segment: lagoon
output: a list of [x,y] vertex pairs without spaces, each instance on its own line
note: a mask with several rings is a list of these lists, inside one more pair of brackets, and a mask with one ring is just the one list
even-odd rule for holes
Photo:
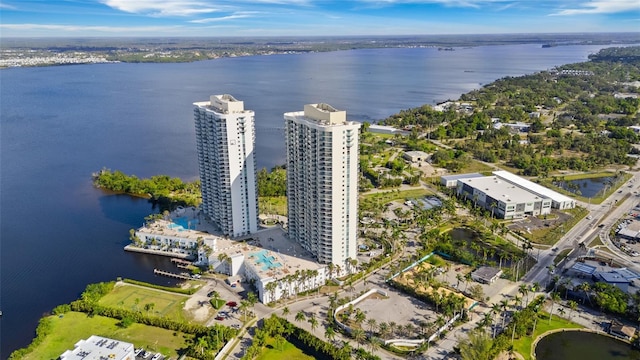
[[640,352],[631,348],[631,345],[616,339],[606,336],[588,332],[576,331],[565,331],[551,334],[546,336],[539,341],[535,350],[537,360],[623,360],[640,359]]

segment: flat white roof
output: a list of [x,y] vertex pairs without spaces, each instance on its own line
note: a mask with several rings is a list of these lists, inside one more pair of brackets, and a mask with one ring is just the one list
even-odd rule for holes
[[569,202],[573,202],[574,200],[564,195],[533,182],[506,171],[502,170],[498,171],[493,171],[493,174],[503,179],[518,185],[531,191],[543,197],[549,198],[556,202],[560,203]]
[[455,180],[474,178],[484,177],[484,175],[477,173],[464,173],[466,174],[462,174],[444,175],[440,177],[446,181]]
[[133,354],[134,348],[132,343],[106,338],[92,334],[88,339],[78,341],[73,350],[68,350],[60,356],[60,360],[74,360],[78,359],[87,360],[99,360],[104,359],[117,360],[130,359]]
[[542,201],[541,197],[537,195],[496,176],[486,176],[488,177],[474,178],[460,179],[457,180],[481,191],[487,195],[498,201],[501,201],[507,204],[513,204]]

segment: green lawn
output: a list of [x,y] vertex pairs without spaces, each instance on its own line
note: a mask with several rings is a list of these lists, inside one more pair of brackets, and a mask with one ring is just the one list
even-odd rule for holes
[[100,316],[89,317],[86,313],[69,312],[61,316],[51,316],[53,328],[50,335],[45,338],[42,343],[23,359],[26,360],[57,359],[64,351],[73,349],[75,343],[92,335],[97,335],[133,343],[135,347],[143,347],[152,351],[160,352],[164,355],[174,358],[179,357],[176,350],[185,347],[185,341],[182,333],[139,324],[133,324],[127,328],[121,328],[116,325],[119,320]]
[[[533,336],[525,336],[514,341],[514,350],[521,354],[525,360],[531,360],[531,353],[533,341],[540,335],[550,330],[566,328],[571,329],[584,328],[581,325],[571,322],[567,319],[561,318],[554,314],[554,316],[549,324],[549,314],[547,313],[541,312],[538,317],[535,333]],[[557,304],[554,308],[558,308]]]
[[283,359],[290,360],[313,360],[313,357],[305,354],[299,349],[289,342],[285,340],[284,344],[280,343],[277,349],[276,348],[275,341],[271,338],[267,340],[267,344],[269,347],[264,349],[260,355],[255,360],[279,360]]
[[183,309],[185,303],[189,296],[178,294],[170,293],[150,288],[146,288],[124,284],[125,285],[115,287],[113,291],[102,298],[99,302],[102,305],[119,308],[125,308],[130,310],[146,312],[145,307],[146,304],[153,304],[153,308],[148,313],[158,316],[167,317],[174,320],[190,320],[187,313]]
[[277,196],[275,197],[259,197],[259,210],[260,214],[271,215],[275,214],[276,215],[287,216],[287,201],[286,196]]
[[468,162],[464,164],[464,166],[458,173],[464,174],[465,173],[489,173],[495,170],[491,167],[485,164],[476,160],[472,160]]
[[414,189],[399,191],[401,190],[390,190],[381,192],[377,192],[361,195],[361,200],[373,199],[378,200],[382,202],[388,202],[398,200],[413,199],[428,195],[432,195],[433,192],[422,187],[418,187]]

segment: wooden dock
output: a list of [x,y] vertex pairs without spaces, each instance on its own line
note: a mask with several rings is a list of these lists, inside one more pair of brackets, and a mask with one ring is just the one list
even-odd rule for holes
[[155,269],[154,270],[154,274],[159,275],[175,278],[181,279],[185,279],[187,280],[191,279],[191,277],[180,274],[173,273],[161,270]]
[[191,262],[183,259],[177,258],[172,258],[171,261],[173,263],[177,265],[177,264],[186,265],[191,265]]
[[190,266],[192,266],[192,262],[177,258],[172,258],[171,261],[173,264],[179,268],[184,269],[189,269]]

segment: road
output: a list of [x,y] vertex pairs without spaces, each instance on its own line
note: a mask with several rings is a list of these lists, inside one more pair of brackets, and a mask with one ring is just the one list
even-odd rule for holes
[[[545,284],[554,274],[550,273],[549,268],[556,256],[565,249],[574,249],[582,242],[589,243],[596,235],[600,235],[604,243],[617,256],[616,260],[633,270],[640,272],[640,266],[631,260],[616,247],[612,244],[608,237],[609,230],[615,223],[635,206],[638,200],[632,192],[640,189],[640,172],[635,172],[632,178],[620,187],[619,191],[615,192],[600,205],[588,205],[590,213],[565,234],[555,245],[556,251],[549,249],[540,251],[538,262],[522,280],[523,282]],[[632,194],[628,198],[624,199],[627,194]],[[601,229],[598,224],[605,224]]]

